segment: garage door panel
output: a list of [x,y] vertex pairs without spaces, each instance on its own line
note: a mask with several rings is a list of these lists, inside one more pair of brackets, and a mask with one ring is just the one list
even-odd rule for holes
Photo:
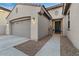
[[25,37],[30,38],[30,34],[31,24],[30,20],[26,20],[24,21],[20,21],[12,23],[12,34],[15,35]]

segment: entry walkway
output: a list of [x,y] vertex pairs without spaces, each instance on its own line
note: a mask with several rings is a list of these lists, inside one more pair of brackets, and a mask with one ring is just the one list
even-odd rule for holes
[[45,45],[36,55],[37,56],[60,56],[60,35],[56,35],[52,36],[52,37]]

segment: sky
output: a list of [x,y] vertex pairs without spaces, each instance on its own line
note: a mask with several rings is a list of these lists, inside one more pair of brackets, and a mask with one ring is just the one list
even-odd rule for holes
[[[16,4],[17,3],[0,3],[0,6],[8,9],[12,10],[13,8]],[[44,5],[46,7],[53,6],[57,4],[58,3],[41,3],[41,5]]]

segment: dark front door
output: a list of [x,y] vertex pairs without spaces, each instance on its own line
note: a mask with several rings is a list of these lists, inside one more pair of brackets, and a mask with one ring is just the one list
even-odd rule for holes
[[56,21],[55,24],[55,33],[61,33],[61,21]]

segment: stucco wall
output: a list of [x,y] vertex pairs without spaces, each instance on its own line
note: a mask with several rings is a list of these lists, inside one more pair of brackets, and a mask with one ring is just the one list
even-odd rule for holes
[[2,25],[6,25],[7,23],[6,17],[7,17],[10,12],[3,10],[1,10],[0,13],[0,24]]
[[39,15],[38,20],[38,37],[39,39],[47,35],[48,35],[48,33],[49,21],[45,16],[41,15]]
[[[77,4],[73,3],[72,5],[71,3],[70,12],[70,31],[67,31],[67,28],[66,30],[66,34],[71,41],[75,47],[79,49],[79,4]],[[66,18],[65,20],[67,20]],[[67,16],[66,15],[66,17],[67,17]],[[66,24],[65,23],[65,25],[66,25]]]
[[[62,12],[62,7],[58,8],[52,9],[48,11],[50,13],[54,20],[55,19],[62,18],[63,17]],[[58,14],[56,16],[56,11],[58,11]]]
[[31,39],[37,41],[38,41],[38,14],[31,16],[35,18],[34,24],[33,22],[33,18],[31,18]]
[[34,16],[36,14],[38,14],[36,13],[40,11],[40,7],[31,6],[27,5],[23,5],[17,4],[19,5],[16,5],[14,9],[12,11],[7,19],[10,20],[21,17],[28,16]]
[[0,35],[5,35],[6,33],[6,25],[0,25]]
[[68,15],[66,15],[65,17],[64,15],[63,24],[63,35],[66,36],[67,36],[68,26]]
[[7,25],[7,21],[6,18],[10,12],[8,11],[7,11],[0,9],[0,35],[3,34],[1,35],[6,34],[8,33],[7,29],[8,29]]
[[[31,16],[31,27],[30,25],[31,29],[31,39],[37,41],[38,39],[38,13],[41,9],[41,7],[38,7],[26,5],[16,5],[16,6],[10,14],[8,18],[7,17],[8,23],[10,20],[14,20],[13,19],[26,16],[27,18],[27,16]],[[11,25],[9,22],[9,31],[11,32]],[[35,24],[33,24],[33,17],[35,20]],[[17,9],[17,13],[16,11]],[[10,34],[10,33],[9,32],[9,34]]]

